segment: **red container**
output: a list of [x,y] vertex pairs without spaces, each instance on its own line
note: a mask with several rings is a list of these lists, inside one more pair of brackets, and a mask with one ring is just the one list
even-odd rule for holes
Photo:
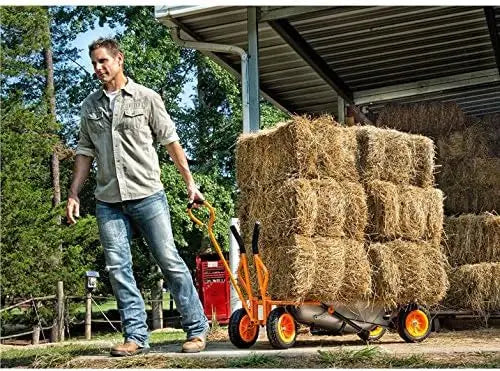
[[204,254],[196,256],[196,284],[199,296],[207,318],[211,321],[214,313],[218,323],[223,324],[228,324],[231,313],[230,310],[230,280],[229,275],[226,271],[222,261],[217,254]]

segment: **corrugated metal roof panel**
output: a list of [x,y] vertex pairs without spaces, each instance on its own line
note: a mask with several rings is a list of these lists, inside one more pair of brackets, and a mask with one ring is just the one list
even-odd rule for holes
[[[288,22],[353,92],[358,92],[370,89],[410,83],[420,84],[426,80],[497,68],[483,7],[403,6],[385,7],[322,7],[317,10],[310,6],[302,15],[299,8],[290,13],[290,7],[261,7],[268,12],[264,16],[270,19],[277,14],[292,14]],[[318,113],[328,109],[333,115],[337,113],[337,92],[319,76],[311,66],[297,54],[267,22],[259,23],[259,66],[261,87],[290,111],[300,113]],[[198,40],[236,45],[247,49],[247,7],[220,7],[186,15],[179,14],[175,20],[196,34]],[[469,112],[477,114],[499,109],[500,85],[493,80],[490,84],[448,90],[398,99],[394,101],[443,100],[455,99]],[[238,58],[221,56],[238,69]],[[500,30],[500,7],[495,7],[497,29]],[[369,108],[376,113],[381,107],[375,101]]]

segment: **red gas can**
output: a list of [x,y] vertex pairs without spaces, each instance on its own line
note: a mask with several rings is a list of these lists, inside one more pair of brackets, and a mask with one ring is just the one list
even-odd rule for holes
[[199,296],[206,315],[211,322],[213,314],[219,324],[227,324],[231,315],[230,310],[230,280],[229,275],[226,271],[222,262],[217,254],[204,254],[196,256],[196,284]]

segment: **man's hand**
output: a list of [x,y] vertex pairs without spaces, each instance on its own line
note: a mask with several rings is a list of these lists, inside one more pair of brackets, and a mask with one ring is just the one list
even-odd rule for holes
[[[195,183],[190,183],[187,187],[188,197],[189,203],[194,202],[192,201],[199,200],[203,202],[204,198],[203,194],[199,191]],[[195,203],[192,208],[198,208],[202,205]]]
[[68,224],[75,224],[76,222],[75,218],[79,218],[80,216],[79,210],[80,202],[78,196],[72,195],[71,194],[68,198],[66,209],[66,215],[68,222]]

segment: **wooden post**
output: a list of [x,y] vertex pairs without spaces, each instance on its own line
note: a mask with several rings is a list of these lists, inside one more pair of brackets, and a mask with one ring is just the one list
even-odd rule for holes
[[91,327],[92,307],[92,296],[91,292],[87,292],[86,301],[85,323],[85,339],[90,341],[91,337]]
[[39,344],[40,332],[40,327],[39,325],[35,325],[33,328],[32,340],[32,344],[35,345]]
[[[152,325],[153,329],[159,329],[163,328],[163,279],[159,279],[155,284],[152,294],[153,301],[152,302]],[[157,270],[160,271],[159,267],[157,267]]]
[[[50,342],[52,342],[53,343],[58,341],[57,336],[58,332],[57,327],[57,318],[54,318],[52,328],[51,326],[50,333]],[[57,303],[56,305],[56,310],[57,308]]]
[[65,330],[64,323],[65,304],[64,301],[64,287],[62,281],[58,281],[57,286],[57,341],[60,342],[64,341],[64,334],[65,336],[64,328]]

